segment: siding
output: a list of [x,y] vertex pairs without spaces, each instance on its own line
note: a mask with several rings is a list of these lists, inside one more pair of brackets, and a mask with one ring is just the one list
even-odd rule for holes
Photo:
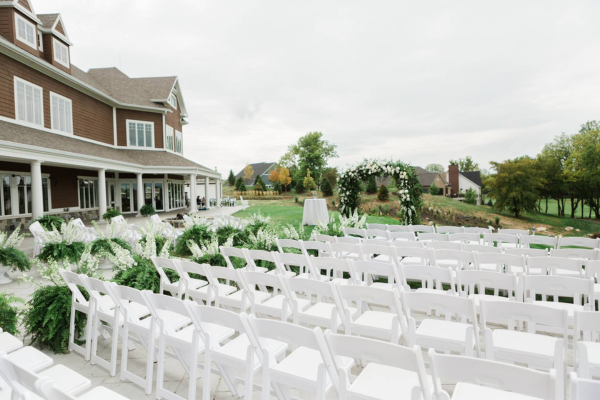
[[126,120],[132,120],[154,122],[155,144],[155,148],[164,148],[163,140],[163,136],[162,115],[163,114],[131,110],[117,109],[117,142],[118,146],[127,146],[127,131]]
[[56,26],[56,31],[57,31],[61,34],[65,36],[66,36],[63,26],[61,21],[60,20]]
[[[73,124],[75,136],[96,140],[104,143],[113,144],[114,139],[113,130],[113,111],[111,107],[47,76],[0,53],[0,115],[9,118],[15,119],[14,86],[14,75],[42,87],[44,91],[43,101],[44,105],[44,124],[45,128],[51,128],[51,117],[49,92],[51,91],[72,100],[73,112]],[[162,146],[162,125],[160,130]]]
[[[17,46],[26,51],[40,58],[40,53],[38,48],[33,48],[26,44],[16,39],[16,29],[15,18],[13,14],[11,20],[13,35],[13,43]],[[37,23],[24,14],[15,9],[13,12],[18,14],[25,19],[33,24],[35,28],[36,44],[37,42]]]
[[71,61],[70,49],[69,45],[59,38],[53,35],[49,34],[44,34],[44,52],[39,55],[44,57],[46,61],[63,71],[71,74],[71,67],[68,68],[61,64],[56,61],[54,57],[54,49],[53,40],[55,39],[66,46],[68,50],[69,54],[69,66],[71,65],[70,61]]
[[14,43],[15,39],[14,34],[14,16],[12,8],[0,8],[0,35],[6,38],[9,42]]
[[176,110],[172,107],[169,105],[167,105],[168,108],[174,112],[166,114],[166,124],[172,127],[177,131],[182,132],[181,117],[180,107]]
[[32,10],[28,0],[19,0],[18,3],[26,9],[31,12]]

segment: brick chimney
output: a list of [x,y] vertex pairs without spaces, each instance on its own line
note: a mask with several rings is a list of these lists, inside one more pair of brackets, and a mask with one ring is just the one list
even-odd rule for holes
[[458,165],[449,165],[448,170],[448,178],[449,182],[451,185],[451,195],[454,196],[458,194],[460,189],[459,186],[459,170]]

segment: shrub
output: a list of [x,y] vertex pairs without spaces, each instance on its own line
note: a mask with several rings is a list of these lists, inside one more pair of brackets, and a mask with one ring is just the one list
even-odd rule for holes
[[476,204],[477,200],[477,193],[471,188],[469,188],[465,193],[465,203],[470,204]]
[[31,270],[31,262],[27,254],[20,250],[12,247],[4,248],[6,247],[0,247],[0,265],[11,267],[11,270],[18,270],[22,272]]
[[190,255],[192,254],[188,246],[188,243],[190,240],[200,246],[202,243],[210,241],[214,236],[214,234],[210,228],[206,225],[193,225],[193,226],[185,230],[182,234],[178,239],[176,243],[176,250],[177,254],[182,255]]
[[109,253],[115,255],[110,245],[110,241],[111,242],[118,245],[127,250],[131,251],[131,247],[128,243],[121,239],[117,238],[98,238],[91,243],[91,248],[90,253],[93,255],[100,255]]
[[106,213],[102,215],[102,218],[107,221],[110,221],[112,217],[113,218],[121,215],[123,214],[119,211],[113,208],[112,208],[108,210],[107,211]]
[[64,241],[59,242],[53,242],[45,244],[41,252],[37,257],[42,261],[47,262],[51,259],[60,262],[78,263],[85,249],[85,244],[82,242],[74,242],[69,244]]
[[[49,285],[38,288],[34,293],[23,313],[23,326],[26,332],[25,336],[32,336],[31,344],[38,342],[42,345],[47,345],[49,349],[57,353],[68,354],[68,345],[72,295],[70,289],[66,286]],[[76,313],[75,318],[75,338],[76,340],[83,335],[86,322],[86,316],[82,313]],[[87,300],[89,296],[85,290],[81,289]]]
[[378,197],[379,201],[387,201],[389,198],[389,191],[386,186],[382,184],[380,188],[379,189],[377,197]]
[[218,246],[223,246],[231,236],[233,239],[233,246],[240,246],[243,244],[245,236],[243,232],[237,228],[230,225],[226,225],[218,227],[215,233],[218,241]]
[[156,211],[154,207],[150,204],[145,204],[141,207],[140,212],[142,216],[150,216],[156,214]]
[[433,182],[429,188],[429,193],[432,195],[439,195],[441,191],[441,189],[436,186]]
[[262,180],[261,175],[257,174],[255,178],[254,185],[254,186],[256,190],[261,190],[257,188],[257,184],[259,188],[264,188],[264,184]]
[[232,170],[231,169],[227,180],[229,185],[230,186],[234,186],[236,181]]
[[[156,254],[160,254],[168,239],[165,236],[157,234],[154,237],[156,249]],[[147,236],[143,236],[140,240],[141,243],[145,244],[147,240]]]
[[57,216],[51,215],[43,215],[45,216],[39,218],[34,222],[39,222],[42,227],[47,230],[52,231],[54,226],[56,229],[60,229],[61,225],[66,221],[62,218]]
[[235,182],[235,186],[238,191],[240,191],[240,185],[244,183],[243,179],[240,176]]
[[377,193],[377,185],[375,177],[370,177],[368,181],[367,182],[366,189],[366,193],[371,194]]
[[305,192],[305,188],[302,180],[298,180],[297,185],[296,183],[295,189],[297,194],[301,194]]
[[295,199],[295,203],[298,203],[299,201],[299,200],[298,196],[295,196],[294,199]]
[[5,293],[0,293],[0,328],[4,331],[10,334],[14,335],[18,335],[19,331],[17,325],[18,327],[18,315],[19,313],[16,304],[23,304],[24,300],[11,294]]
[[322,192],[325,197],[328,197],[333,195],[333,189],[331,184],[329,180],[324,178],[322,180],[321,188]]
[[310,174],[310,169],[309,171],[308,169],[307,174],[303,181],[303,185],[306,190],[313,190],[316,188],[316,184],[314,178],[312,178]]
[[[149,290],[155,293],[158,293],[160,288],[160,277],[151,260],[142,257],[138,255],[133,256],[136,264],[130,268],[120,271],[113,277],[112,281],[118,284],[140,290]],[[164,269],[170,281],[178,281],[179,277],[177,273],[169,269]]]
[[238,191],[242,192],[246,192],[247,190],[247,189],[243,181],[242,181],[238,188]]
[[283,190],[282,185],[280,182],[275,182],[273,185],[273,191],[279,194],[282,193]]

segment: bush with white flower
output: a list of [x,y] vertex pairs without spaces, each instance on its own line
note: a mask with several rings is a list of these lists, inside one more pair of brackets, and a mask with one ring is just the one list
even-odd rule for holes
[[24,234],[20,234],[20,224],[10,236],[6,233],[0,233],[0,267],[4,266],[9,267],[13,270],[26,271],[31,269],[31,263],[28,255],[18,248],[20,246],[26,235]]
[[45,262],[52,260],[60,262],[68,262],[74,264],[78,263],[86,247],[80,230],[73,220],[67,223],[62,223],[59,231],[54,225],[52,230],[41,232],[40,235],[43,239],[44,245],[41,252],[38,256],[39,259]]
[[318,221],[317,226],[313,229],[312,238],[319,234],[342,237],[343,235],[344,237],[343,228],[351,228],[364,229],[366,226],[366,215],[360,216],[355,208],[353,215],[352,214],[347,217],[341,214],[337,215],[332,215],[328,223]]
[[360,195],[360,183],[371,178],[386,177],[392,177],[395,181],[398,188],[399,201],[400,205],[400,217],[402,225],[416,224],[420,224],[420,217],[419,212],[422,205],[422,187],[420,184],[414,168],[404,163],[392,161],[366,160],[360,164],[352,167],[340,173],[338,179],[338,187],[341,213],[345,216],[349,216],[360,209],[361,202]]

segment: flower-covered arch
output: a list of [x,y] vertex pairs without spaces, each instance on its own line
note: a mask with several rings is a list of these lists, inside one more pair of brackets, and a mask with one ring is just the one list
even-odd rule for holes
[[420,184],[414,168],[401,162],[372,160],[365,160],[361,164],[351,167],[340,174],[338,180],[338,187],[341,213],[346,216],[351,215],[355,210],[359,210],[361,202],[360,197],[360,185],[362,181],[366,181],[371,178],[386,177],[392,177],[397,184],[400,207],[400,219],[402,225],[416,224],[420,224],[420,210],[422,203],[422,187]]

